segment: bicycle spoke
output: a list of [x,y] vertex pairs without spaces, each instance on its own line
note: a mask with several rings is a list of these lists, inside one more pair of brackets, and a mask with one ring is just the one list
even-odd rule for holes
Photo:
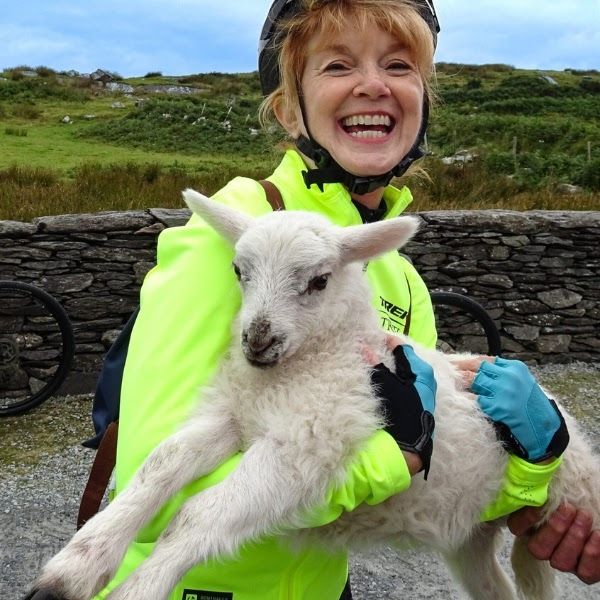
[[68,318],[58,303],[49,295],[33,286],[16,282],[0,281],[0,415],[5,416],[19,413],[32,408],[44,400],[57,389],[66,374],[72,357],[73,346],[72,331]]

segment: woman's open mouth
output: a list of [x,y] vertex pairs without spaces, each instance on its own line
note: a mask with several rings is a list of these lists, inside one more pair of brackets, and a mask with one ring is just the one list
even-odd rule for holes
[[365,139],[375,139],[387,137],[391,132],[395,126],[395,122],[393,118],[386,114],[356,114],[344,118],[340,120],[340,124],[343,130],[351,136],[356,138]]

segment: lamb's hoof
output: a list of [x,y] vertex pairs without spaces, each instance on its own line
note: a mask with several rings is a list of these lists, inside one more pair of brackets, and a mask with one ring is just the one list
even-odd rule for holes
[[41,589],[32,591],[21,600],[68,600],[66,597],[62,596],[51,590],[46,588]]

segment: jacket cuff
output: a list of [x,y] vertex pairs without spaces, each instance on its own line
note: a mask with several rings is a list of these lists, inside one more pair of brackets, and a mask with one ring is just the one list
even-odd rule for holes
[[553,475],[562,462],[562,457],[558,458],[547,464],[533,464],[510,453],[507,465],[502,488],[495,500],[481,513],[480,521],[490,521],[507,515],[525,506],[541,506],[547,501],[548,493],[548,487]]
[[379,430],[367,440],[363,449],[359,451],[347,469],[345,480],[331,487],[322,506],[310,511],[303,521],[306,527],[315,527],[325,525],[337,519],[342,513],[352,511],[363,503],[374,505],[381,503],[390,497],[407,489],[411,482],[410,473],[402,452],[392,436],[383,430]]

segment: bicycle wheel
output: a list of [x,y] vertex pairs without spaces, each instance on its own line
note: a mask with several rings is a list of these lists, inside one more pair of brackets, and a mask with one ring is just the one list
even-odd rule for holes
[[0,416],[16,415],[34,408],[56,392],[68,373],[74,354],[75,345],[73,331],[68,315],[59,303],[46,292],[30,284],[10,281],[0,281]]
[[460,352],[483,353],[498,357],[501,353],[501,341],[499,332],[492,318],[478,302],[464,295],[452,292],[435,291],[430,293],[436,317],[436,324],[438,331],[438,348],[445,352]]

